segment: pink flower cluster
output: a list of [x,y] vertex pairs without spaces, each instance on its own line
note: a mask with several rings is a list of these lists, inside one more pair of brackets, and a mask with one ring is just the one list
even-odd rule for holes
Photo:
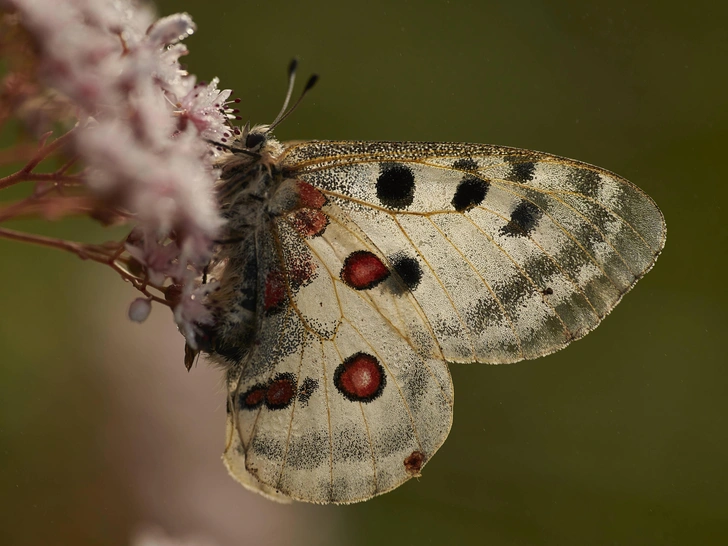
[[[39,48],[39,77],[47,86],[63,93],[77,109],[78,125],[73,138],[73,149],[86,167],[85,182],[92,194],[114,207],[128,212],[137,225],[125,248],[145,269],[145,283],[163,289],[166,281],[182,288],[173,304],[176,320],[189,342],[194,345],[196,327],[212,320],[202,302],[209,286],[195,287],[195,280],[210,257],[212,243],[222,225],[213,192],[216,173],[212,164],[217,152],[210,141],[220,142],[230,135],[229,119],[235,117],[229,105],[230,90],[218,91],[216,78],[208,85],[196,84],[195,78],[182,69],[178,60],[188,51],[181,41],[196,30],[189,14],[175,14],[155,21],[150,9],[131,0],[0,0],[0,7],[17,14]],[[133,320],[144,320],[151,307],[135,300],[129,314]]]

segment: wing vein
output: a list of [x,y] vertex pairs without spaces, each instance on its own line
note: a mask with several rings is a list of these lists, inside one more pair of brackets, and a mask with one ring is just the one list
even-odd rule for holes
[[[575,242],[579,245],[582,250],[590,257],[595,265],[601,270],[604,275],[615,287],[619,293],[623,292],[611,278],[592,255],[584,248],[570,232],[559,223],[541,206],[525,196],[521,194],[506,188],[507,181],[500,179],[496,180],[492,179],[491,181],[499,185],[503,190],[516,196],[520,199],[528,202],[532,204],[536,207],[566,234]],[[602,240],[611,247],[612,251],[616,254],[629,272],[634,278],[639,278],[639,275],[635,273],[625,259],[606,236],[588,217],[569,204],[560,199],[554,197],[555,200],[579,216],[598,233]],[[549,192],[539,191],[545,195],[554,196]]]
[[[428,214],[427,219],[440,234],[444,240],[448,242],[461,257],[473,272],[479,277],[483,284],[491,294],[498,305],[501,311],[508,322],[516,340],[521,358],[525,358],[520,337],[513,322],[512,318],[506,310],[502,302],[485,278],[481,275],[472,263],[462,252],[431,219]],[[474,353],[474,361],[478,362],[478,360]],[[466,325],[466,329],[469,330]]]
[[[589,305],[591,310],[598,319],[601,319],[595,308],[583,290],[573,278],[563,269],[555,258],[554,258],[528,234],[526,234],[527,239],[532,243],[558,268],[561,273],[576,289],[584,298]],[[476,223],[472,219],[468,217],[468,219],[474,227],[500,248],[500,247],[490,235],[486,232]],[[481,206],[480,209],[484,211],[492,214],[507,222],[508,219],[495,211]],[[503,251],[516,266],[520,268],[515,260],[504,250]],[[534,286],[537,285],[531,281]]]
[[[414,243],[406,231],[396,217],[397,216],[392,215],[393,220],[401,232],[432,273],[433,277],[440,286],[443,292],[447,298],[453,310],[453,312],[458,319],[463,328],[464,331],[468,332],[468,337],[470,340],[470,346],[473,357],[473,361],[477,360],[475,356],[475,348],[471,337],[467,325],[460,314],[449,292],[442,282],[432,266],[423,254],[421,250]],[[437,338],[435,335],[435,339],[437,342]],[[440,347],[441,353],[442,351],[442,347]]]

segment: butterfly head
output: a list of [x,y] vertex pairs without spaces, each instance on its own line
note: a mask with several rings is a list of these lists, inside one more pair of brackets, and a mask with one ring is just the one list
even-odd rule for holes
[[270,167],[271,163],[270,158],[282,150],[278,142],[272,138],[272,131],[295,110],[305,96],[319,79],[315,74],[310,77],[297,101],[289,108],[290,101],[294,87],[297,65],[295,58],[290,64],[288,70],[288,87],[282,108],[272,123],[265,125],[257,125],[251,128],[248,121],[241,131],[236,129],[237,137],[235,143],[231,146],[215,143],[219,147],[227,150],[238,158],[232,161],[236,163],[241,161],[246,164],[263,164]]
[[[263,166],[269,171],[276,164],[278,155],[282,152],[282,146],[272,135],[270,125],[258,125],[251,128],[248,122],[238,133],[234,141],[230,145],[215,143],[218,148],[227,152],[222,154],[217,160],[217,167],[221,169],[220,178],[222,182],[234,179],[233,189],[237,191],[242,187],[248,186],[251,178],[259,174],[258,167]],[[227,181],[225,187],[230,185]],[[225,191],[232,189],[227,187]]]
[[255,154],[260,152],[270,138],[271,136],[271,125],[256,125],[251,128],[249,121],[243,128],[237,140],[237,144],[236,148],[245,150],[250,153]]
[[317,75],[312,75],[307,82],[299,98],[290,109],[288,108],[294,85],[297,66],[297,61],[294,59],[289,66],[288,71],[288,85],[286,94],[282,108],[272,123],[268,125],[259,125],[255,126],[251,129],[249,123],[246,124],[239,139],[240,144],[242,144],[247,153],[259,153],[265,146],[273,130],[295,110],[309,90],[314,86],[318,79]]
[[256,151],[260,149],[265,143],[268,137],[268,133],[263,131],[255,131],[248,134],[245,139],[245,147],[252,151]]

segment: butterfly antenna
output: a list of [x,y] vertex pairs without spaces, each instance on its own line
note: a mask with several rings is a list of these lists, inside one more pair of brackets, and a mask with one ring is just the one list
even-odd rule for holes
[[[298,106],[306,95],[314,86],[318,80],[318,75],[314,74],[308,80],[299,98],[288,111],[282,110],[281,112],[269,127],[267,132],[271,131],[291,114]],[[289,91],[286,101],[286,106],[290,95],[290,86]],[[292,65],[295,71],[295,66],[292,61]]]
[[275,125],[279,123],[285,114],[291,99],[296,77],[296,72],[298,64],[298,60],[294,58],[291,61],[288,68],[288,85],[286,94],[282,108],[271,125]]

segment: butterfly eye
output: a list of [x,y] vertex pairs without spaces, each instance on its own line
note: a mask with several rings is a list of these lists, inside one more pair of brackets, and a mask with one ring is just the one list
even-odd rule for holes
[[248,134],[246,138],[245,143],[246,148],[250,149],[255,148],[261,144],[266,140],[266,134],[261,132],[253,132]]

